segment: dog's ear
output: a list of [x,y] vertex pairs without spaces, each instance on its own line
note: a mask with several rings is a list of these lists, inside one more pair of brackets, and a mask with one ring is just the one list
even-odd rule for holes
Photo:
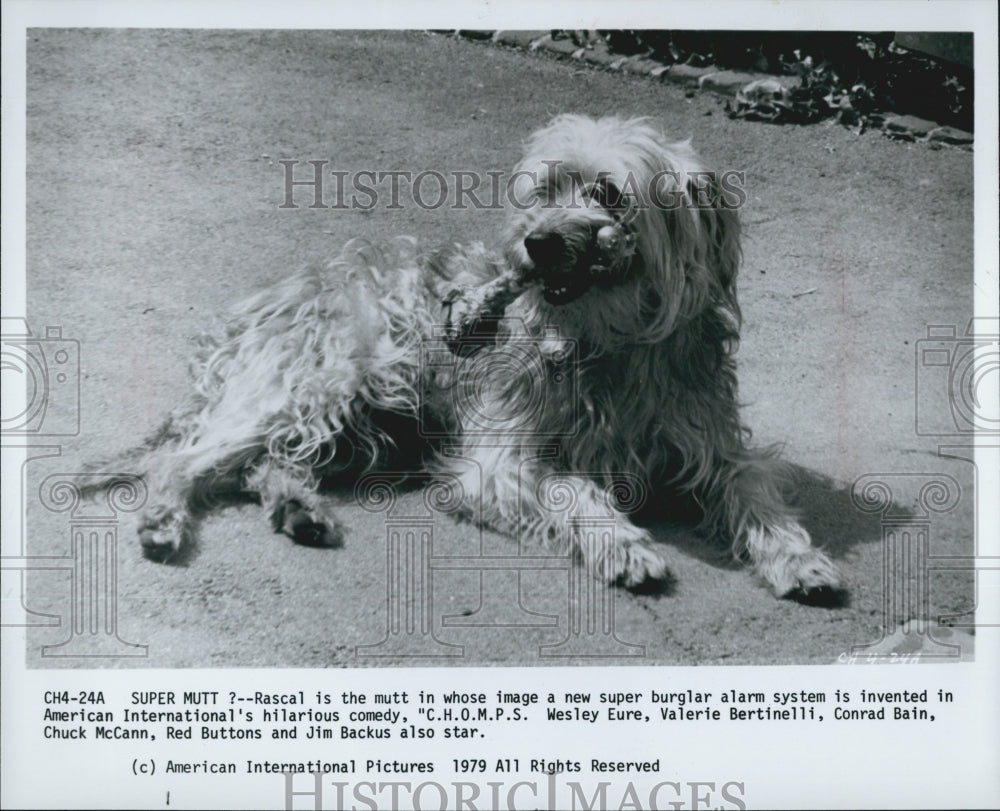
[[741,258],[740,239],[740,223],[737,209],[743,198],[742,187],[729,186],[727,178],[720,178],[716,172],[694,173],[688,181],[688,196],[692,203],[691,211],[698,221],[708,258],[709,269],[713,271],[719,285],[725,293],[735,293],[735,282]]
[[741,257],[739,220],[737,210],[740,197],[724,187],[715,172],[689,170],[665,173],[657,197],[668,244],[667,258],[669,280],[664,280],[682,300],[675,303],[675,317],[686,320],[694,317],[709,307],[721,307],[729,311],[739,320],[735,284]]

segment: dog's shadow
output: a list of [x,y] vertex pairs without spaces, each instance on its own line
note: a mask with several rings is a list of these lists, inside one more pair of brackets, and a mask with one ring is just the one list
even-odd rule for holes
[[[801,523],[811,536],[814,545],[835,561],[844,561],[855,546],[881,542],[882,530],[879,515],[863,511],[852,501],[851,486],[842,487],[825,475],[796,465],[790,465],[792,475],[788,502],[799,514]],[[720,569],[735,570],[743,568],[743,563],[734,557],[732,550],[723,540],[708,536],[696,528],[702,514],[690,500],[669,496],[650,500],[634,517],[636,522],[650,530],[657,541],[668,544],[686,555]],[[847,607],[850,603],[850,594],[845,590],[822,590],[806,593],[792,593],[791,598],[806,604],[832,608]]]
[[[834,481],[823,475],[798,466],[793,466],[795,478],[792,505],[800,511],[802,524],[809,531],[815,545],[834,559],[844,559],[853,548],[862,544],[880,543],[882,538],[882,525],[880,514],[862,511],[850,495],[854,486],[838,487]],[[905,517],[913,514],[913,510],[899,509],[899,515]]]

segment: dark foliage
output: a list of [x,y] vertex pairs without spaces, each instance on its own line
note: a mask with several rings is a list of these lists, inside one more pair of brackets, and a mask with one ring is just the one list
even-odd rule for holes
[[615,30],[598,32],[612,51],[626,55],[643,54],[668,64],[681,63],[695,66],[714,65],[722,68],[801,77],[801,85],[789,91],[774,84],[754,88],[754,93],[740,94],[729,109],[732,116],[784,122],[807,123],[834,116],[846,124],[862,127],[879,121],[880,112],[909,113],[968,130],[973,126],[973,71],[896,46],[891,33],[736,31]]

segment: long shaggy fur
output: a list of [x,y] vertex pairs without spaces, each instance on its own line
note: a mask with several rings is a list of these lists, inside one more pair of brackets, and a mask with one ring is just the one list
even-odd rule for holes
[[[206,340],[196,361],[196,394],[190,406],[168,420],[142,465],[157,496],[139,531],[147,555],[167,559],[192,538],[198,516],[216,493],[248,489],[258,493],[275,529],[306,543],[337,545],[343,528],[315,492],[322,477],[420,462],[458,488],[469,519],[521,538],[551,545],[579,543],[577,551],[596,576],[632,587],[666,576],[664,562],[649,533],[632,522],[622,490],[686,492],[700,506],[706,531],[728,538],[735,556],[745,559],[781,595],[839,588],[840,577],[782,501],[780,465],[770,452],[750,449],[738,412],[734,352],[741,320],[735,285],[740,256],[737,214],[722,204],[717,184],[698,191],[687,182],[703,168],[687,143],[667,143],[647,121],[565,115],[531,136],[517,170],[504,244],[495,254],[476,244],[423,254],[405,238],[381,248],[353,241],[327,266],[309,269],[256,294],[234,310],[223,337]],[[540,280],[507,307],[499,335],[478,353],[452,355],[438,336],[449,315],[440,302],[457,284],[474,287],[523,267]],[[625,270],[611,277],[595,270],[595,233],[619,221],[610,202],[579,201],[578,180],[628,194],[634,207],[635,250]],[[611,555],[578,542],[575,523],[611,512],[615,525]]]

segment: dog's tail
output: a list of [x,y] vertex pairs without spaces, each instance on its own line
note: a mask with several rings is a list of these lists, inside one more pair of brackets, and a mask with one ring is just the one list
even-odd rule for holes
[[107,458],[86,463],[82,473],[76,483],[82,497],[90,498],[124,485],[131,486],[137,480],[148,481],[155,469],[157,456],[179,445],[182,439],[180,414],[174,411],[142,443]]

